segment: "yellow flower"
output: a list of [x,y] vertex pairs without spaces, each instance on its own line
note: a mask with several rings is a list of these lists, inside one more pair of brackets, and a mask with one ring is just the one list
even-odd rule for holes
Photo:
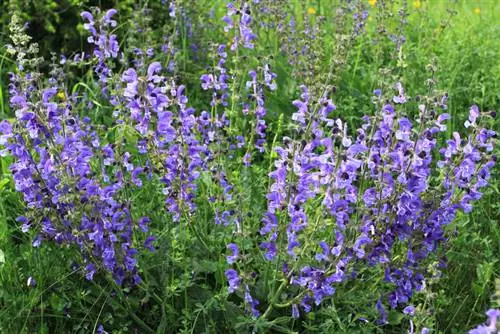
[[478,15],[481,13],[481,9],[478,7],[474,9],[474,13]]
[[65,98],[65,93],[63,91],[59,91],[61,92],[58,92],[57,97],[59,97],[59,98],[64,100]]
[[420,0],[416,0],[414,1],[413,2],[413,7],[417,9],[421,8],[422,4]]
[[371,6],[375,6],[377,2],[377,0],[368,0],[368,2]]
[[307,9],[307,13],[311,15],[317,14],[316,13],[316,9],[312,7],[310,7]]

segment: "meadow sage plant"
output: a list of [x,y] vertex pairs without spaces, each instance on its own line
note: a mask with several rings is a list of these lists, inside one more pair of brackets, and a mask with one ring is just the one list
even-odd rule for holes
[[[298,25],[286,2],[254,1],[229,2],[223,10],[220,37],[208,43],[190,46],[203,63],[191,86],[181,74],[184,63],[176,38],[181,32],[177,22],[189,23],[183,33],[188,37],[198,33],[184,1],[171,1],[163,5],[169,14],[164,27],[169,34],[154,40],[147,17],[136,22],[126,44],[118,40],[117,9],[83,11],[81,15],[92,53],[53,59],[47,76],[39,68],[44,62],[15,15],[12,22],[12,44],[8,49],[18,68],[10,77],[9,91],[14,120],[0,122],[0,154],[14,159],[10,167],[16,190],[22,195],[27,213],[17,218],[23,232],[32,234],[34,248],[48,241],[76,250],[83,277],[100,285],[100,277],[112,277],[117,288],[143,288],[163,312],[165,299],[178,300],[164,287],[178,275],[187,279],[183,304],[186,309],[189,285],[204,280],[203,286],[216,291],[216,299],[235,305],[254,332],[266,320],[270,329],[283,316],[298,320],[324,305],[339,304],[350,290],[370,286],[364,309],[374,311],[358,319],[386,324],[391,310],[397,310],[409,318],[415,314],[414,296],[447,265],[441,250],[447,243],[446,227],[461,213],[470,213],[488,185],[495,162],[496,133],[488,126],[497,115],[472,104],[461,132],[449,131],[451,115],[447,113],[448,94],[436,90],[434,65],[426,96],[410,96],[402,79],[374,90],[365,116],[355,122],[348,121],[332,85],[338,81],[355,41],[364,34],[368,13],[362,1],[345,1],[336,11],[335,39],[327,49],[315,41],[322,39],[326,18],[309,9]],[[283,109],[294,110],[289,115],[268,103],[282,89],[272,56],[259,55],[261,48],[259,30],[277,29],[281,55],[287,58],[299,83],[295,100]],[[182,276],[177,270],[152,279],[151,268],[141,265],[141,257],[161,249],[156,255],[185,263]],[[85,68],[97,84],[68,86],[68,71]],[[402,52],[407,13],[404,2],[397,31],[390,35],[398,54]],[[143,213],[139,199],[145,191],[150,202],[162,202],[158,212]],[[384,1],[379,2],[379,19],[384,19],[388,9]],[[498,311],[489,311],[490,321],[486,328],[494,328]],[[207,274],[194,265],[212,261]],[[190,94],[201,96],[195,107]],[[33,287],[38,283],[30,276],[27,285]],[[135,319],[149,333],[149,325]],[[327,50],[333,50],[336,56],[326,57]],[[273,124],[272,113],[280,115]]]

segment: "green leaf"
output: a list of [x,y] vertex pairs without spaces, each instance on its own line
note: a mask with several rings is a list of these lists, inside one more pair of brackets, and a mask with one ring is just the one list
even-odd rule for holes
[[1,190],[9,183],[9,179],[5,178],[3,179],[1,179],[0,182],[0,190]]
[[393,311],[391,311],[388,316],[388,320],[391,325],[396,325],[400,324],[404,316],[401,312]]

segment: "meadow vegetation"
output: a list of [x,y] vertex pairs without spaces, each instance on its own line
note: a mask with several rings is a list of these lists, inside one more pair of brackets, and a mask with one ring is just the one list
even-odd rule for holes
[[0,16],[0,333],[461,333],[496,333],[495,319],[500,316],[500,184],[497,163],[499,87],[500,5],[497,1],[351,0],[275,0],[65,1],[42,0],[29,2],[9,0]]

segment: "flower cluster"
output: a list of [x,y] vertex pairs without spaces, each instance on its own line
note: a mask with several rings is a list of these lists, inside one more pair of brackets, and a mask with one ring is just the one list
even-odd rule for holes
[[243,45],[243,47],[250,49],[254,48],[253,42],[256,37],[251,28],[252,19],[251,15],[250,6],[245,2],[242,3],[240,8],[238,8],[231,2],[227,4],[228,12],[226,16],[224,16],[223,20],[226,24],[224,31],[227,32],[234,30],[234,37],[231,46],[231,50],[234,51],[238,48],[239,45]]
[[[482,197],[481,188],[487,186],[490,172],[497,158],[492,154],[496,133],[481,127],[477,123],[480,116],[489,116],[480,113],[477,106],[471,106],[469,119],[465,125],[469,133],[463,140],[457,132],[443,146],[438,134],[446,132],[446,121],[451,116],[437,111],[446,109],[446,95],[432,102],[418,105],[419,123],[415,125],[397,109],[409,101],[400,82],[393,103],[378,98],[379,114],[364,118],[364,124],[351,137],[344,121],[330,116],[337,107],[325,96],[313,105],[306,87],[302,87],[301,99],[293,103],[298,109],[291,118],[297,123],[297,135],[295,139],[285,137],[282,146],[275,147],[278,158],[275,162],[276,169],[269,174],[273,182],[267,195],[268,209],[263,218],[260,233],[265,239],[259,245],[267,261],[280,261],[286,278],[282,287],[290,286],[290,303],[298,303],[305,312],[311,311],[311,303],[318,305],[327,297],[335,294],[335,284],[362,276],[366,270],[379,268],[383,279],[391,287],[377,303],[383,323],[385,319],[384,299],[393,308],[407,305],[416,291],[422,290],[429,275],[428,265],[441,244],[445,241],[444,229],[456,216],[459,211],[471,212],[472,203]],[[405,250],[405,257],[394,257],[396,248]],[[303,289],[295,296],[293,286],[298,286]],[[298,308],[294,305],[292,314],[297,315]]]
[[135,172],[142,173],[149,170],[149,165],[153,166],[163,185],[163,192],[166,197],[166,204],[175,221],[179,220],[181,214],[193,212],[195,208],[193,200],[200,168],[204,165],[202,156],[206,149],[195,136],[198,120],[194,113],[194,109],[187,107],[187,98],[184,94],[184,86],[177,86],[175,81],[161,74],[163,68],[159,62],[152,62],[148,67],[146,73],[139,73],[140,69],[129,68],[123,72],[121,80],[124,84],[121,103],[117,114],[123,117],[118,122],[124,126],[129,125],[134,128],[138,136],[136,147],[139,153],[148,159],[144,166],[136,167]]
[[226,70],[225,65],[227,58],[226,45],[221,44],[216,47],[217,60],[217,64],[214,68],[212,73],[207,74],[203,74],[200,79],[201,81],[201,86],[203,90],[212,90],[212,97],[211,106],[213,107],[219,104],[226,106],[228,105],[227,101],[228,95],[228,75]]
[[[22,193],[28,212],[17,219],[23,232],[35,231],[33,246],[38,247],[45,240],[53,240],[57,243],[74,245],[79,248],[85,265],[86,277],[92,279],[96,271],[101,267],[109,271],[119,285],[128,277],[132,277],[135,283],[140,282],[135,258],[137,251],[133,238],[134,230],[148,231],[147,218],[134,219],[129,201],[124,198],[123,190],[130,177],[130,169],[121,167],[126,158],[120,150],[102,139],[88,117],[81,118],[73,110],[78,104],[77,98],[73,98],[63,101],[60,95],[66,95],[63,76],[51,76],[45,88],[38,88],[39,73],[20,68],[18,74],[11,74],[11,82],[9,86],[10,104],[16,115],[16,119],[12,124],[5,121],[0,122],[1,136],[0,144],[6,148],[1,153],[10,155],[15,159],[10,168],[18,192]],[[110,14],[102,20],[110,20]],[[64,73],[55,70],[51,73]]]
[[[256,136],[255,147],[262,154],[265,150],[266,136],[265,129],[267,128],[265,120],[266,113],[264,89],[262,88],[266,87],[272,91],[278,89],[274,80],[277,76],[275,73],[271,72],[269,64],[265,64],[262,70],[262,80],[258,80],[258,73],[254,70],[249,71],[250,80],[246,82],[246,87],[249,91],[249,103],[245,103],[243,109],[244,114],[247,115],[250,113],[256,118],[252,120],[252,127],[255,129],[252,133],[251,137],[248,141],[248,148],[243,160],[246,166],[250,165],[251,159],[251,144],[252,146]],[[255,107],[251,108],[251,103]]]
[[117,23],[112,17],[117,14],[117,9],[111,9],[102,15],[99,10],[97,13],[100,17],[98,21],[98,26],[96,29],[96,23],[93,15],[87,11],[82,11],[81,16],[86,22],[83,27],[90,33],[90,35],[87,40],[90,43],[95,45],[93,53],[95,57],[99,60],[98,65],[94,68],[99,77],[99,82],[103,85],[105,85],[111,75],[112,68],[107,64],[107,59],[112,58],[118,58],[119,44],[116,35],[109,32],[110,28],[116,27]]

